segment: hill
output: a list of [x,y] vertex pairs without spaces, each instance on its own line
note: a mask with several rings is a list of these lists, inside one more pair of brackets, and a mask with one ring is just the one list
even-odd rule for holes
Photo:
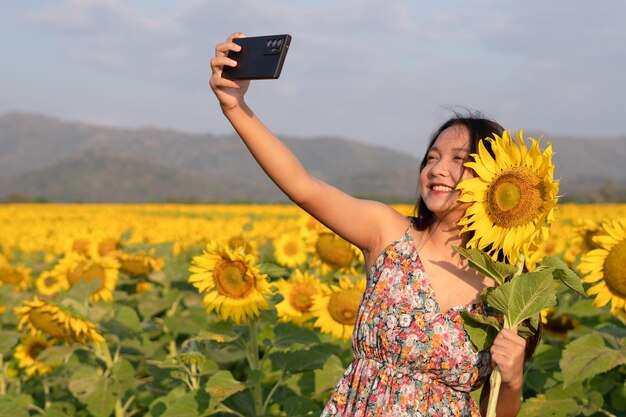
[[[189,134],[166,129],[147,128],[129,129],[98,126],[60,120],[36,114],[8,113],[0,117],[0,199],[9,199],[17,194],[23,198],[65,202],[73,201],[94,202],[187,201],[218,202],[284,202],[288,201],[265,176],[235,135]],[[354,195],[374,198],[395,202],[411,202],[415,199],[419,158],[398,151],[334,137],[303,139],[283,136],[284,141],[312,174]],[[621,161],[626,160],[626,139],[554,137],[546,134],[556,150],[556,176],[561,179],[561,191],[572,199],[603,200],[619,198],[621,190],[626,188],[626,172]]]

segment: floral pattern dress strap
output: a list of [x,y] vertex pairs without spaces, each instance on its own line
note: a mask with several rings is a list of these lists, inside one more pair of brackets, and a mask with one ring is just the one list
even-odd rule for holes
[[481,303],[454,307],[445,312],[441,312],[409,231],[386,247],[369,271],[368,282],[357,316],[352,340],[353,360],[336,387],[323,411],[322,416],[353,416],[357,417],[382,416],[480,416],[479,408],[469,393],[482,385],[491,371],[491,359],[488,351],[474,352],[462,322],[461,310],[476,312],[483,310]]

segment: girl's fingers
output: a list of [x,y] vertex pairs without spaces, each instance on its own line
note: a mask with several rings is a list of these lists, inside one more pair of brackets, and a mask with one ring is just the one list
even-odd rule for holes
[[234,60],[225,56],[218,56],[220,57],[216,57],[211,60],[211,67],[214,73],[221,70],[224,66],[226,66],[235,67],[238,63]]

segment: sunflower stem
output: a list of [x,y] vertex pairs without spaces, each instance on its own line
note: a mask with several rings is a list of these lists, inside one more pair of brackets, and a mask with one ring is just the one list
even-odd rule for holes
[[[258,332],[257,321],[249,318],[249,328],[250,332],[249,336],[248,355],[249,364],[251,371],[258,370],[260,369],[259,351],[258,342]],[[251,388],[255,406],[255,413],[257,416],[261,415],[263,407],[261,381],[259,381],[254,383]]]
[[6,389],[5,370],[4,363],[2,354],[0,354],[0,395],[4,396],[5,394],[6,396]]
[[[499,395],[502,377],[497,365],[492,372],[490,379],[490,391],[488,401],[488,405],[486,417],[496,417],[496,411]],[[520,254],[515,265],[517,269],[513,276],[515,277],[520,276],[523,272],[525,262],[525,258],[524,254]],[[509,314],[505,314],[503,328],[506,329],[512,329],[514,324],[510,322]]]
[[50,388],[48,382],[46,378],[42,378],[42,382],[44,393],[44,409],[49,409],[47,408],[51,405],[50,398]]

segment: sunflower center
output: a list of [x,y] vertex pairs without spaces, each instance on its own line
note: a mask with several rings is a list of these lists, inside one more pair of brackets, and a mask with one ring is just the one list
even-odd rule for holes
[[626,298],[626,239],[623,239],[611,249],[604,262],[603,268],[604,276],[604,280],[611,293],[616,295],[622,298]]
[[537,217],[543,204],[544,196],[544,192],[539,179],[530,169],[523,167],[515,167],[509,169],[501,174],[490,186],[488,191],[487,200],[489,208],[489,217],[496,225],[505,228],[509,228],[527,224]]
[[335,321],[344,325],[354,325],[362,293],[355,289],[342,290],[331,294],[328,305],[328,310],[330,315]]
[[58,283],[58,279],[54,277],[48,276],[50,277],[46,277],[43,281],[44,286],[48,288],[53,286],[57,284]]
[[246,297],[255,287],[255,281],[252,274],[247,274],[247,267],[242,261],[234,261],[222,260],[215,265],[214,272],[214,277],[216,289],[220,294],[233,299],[241,299]]
[[89,241],[85,239],[76,239],[73,243],[72,248],[74,251],[82,255],[87,256],[89,251]]
[[313,288],[308,286],[302,285],[298,285],[293,287],[290,293],[289,302],[292,307],[299,312],[304,313],[309,311],[313,303],[312,297],[317,291]]
[[87,265],[83,261],[67,274],[68,281],[72,287],[78,283],[78,282],[83,281],[90,283],[97,279],[100,281],[101,289],[105,283],[105,270],[99,265],[91,263],[92,264]]
[[292,241],[288,241],[283,247],[283,252],[288,256],[292,257],[299,254],[300,253],[299,246],[296,242]]
[[350,265],[354,257],[354,252],[349,243],[331,233],[323,233],[319,235],[315,247],[318,255],[322,261],[335,267],[346,267]]
[[41,342],[32,342],[28,347],[27,354],[31,359],[36,360],[39,354],[48,347],[48,344]]
[[592,239],[599,233],[597,228],[592,229],[586,229],[583,234],[583,245],[582,252],[588,252],[594,249],[602,247]]
[[98,251],[100,256],[104,256],[120,248],[120,243],[117,239],[111,238],[107,238],[105,239],[99,243],[98,247]]
[[71,335],[67,328],[61,323],[55,320],[53,316],[50,312],[34,309],[29,314],[29,319],[34,327],[49,335],[54,337],[65,338]]

